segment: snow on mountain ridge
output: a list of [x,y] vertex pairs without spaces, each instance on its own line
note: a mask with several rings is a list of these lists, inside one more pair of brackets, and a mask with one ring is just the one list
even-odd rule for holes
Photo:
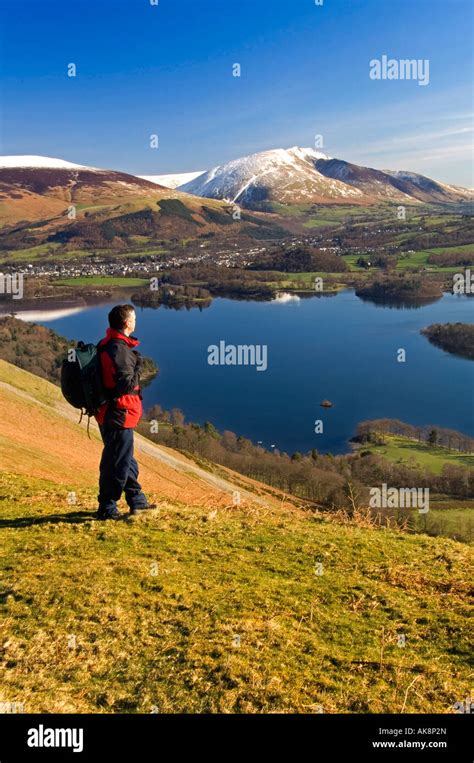
[[470,189],[455,185],[433,180],[433,179],[416,172],[401,170],[383,170],[383,172],[397,179],[404,181],[408,181],[418,188],[429,191],[435,189],[440,189],[445,192],[458,195],[467,199],[472,200],[472,189]]
[[271,198],[287,203],[291,203],[291,196],[297,196],[301,200],[325,196],[337,198],[362,196],[361,192],[336,181],[330,181],[318,171],[316,164],[319,159],[330,160],[327,155],[314,149],[295,146],[288,149],[273,149],[235,159],[211,169],[194,180],[179,187],[180,191],[210,198],[219,198],[235,203],[250,203]]
[[344,160],[331,158],[322,152],[310,147],[293,146],[286,149],[280,148],[263,151],[228,161],[207,171],[161,175],[131,176],[125,173],[77,164],[56,158],[32,155],[0,156],[0,170],[8,182],[17,174],[20,180],[27,175],[30,190],[36,188],[38,193],[43,193],[44,184],[61,186],[67,180],[69,191],[73,182],[75,192],[85,193],[86,185],[91,186],[87,192],[91,195],[93,187],[109,184],[108,192],[119,193],[122,186],[129,194],[136,190],[150,195],[154,193],[153,185],[158,186],[155,193],[163,193],[163,188],[207,198],[218,199],[263,211],[270,209],[268,203],[286,204],[356,203],[369,204],[387,200],[399,203],[444,202],[472,200],[472,190],[436,181],[415,172],[396,170],[379,170],[354,164]]
[[50,157],[35,155],[11,155],[9,156],[0,156],[0,168],[22,168],[61,169],[77,169],[95,171],[103,171],[98,168],[72,163],[64,160]]
[[324,153],[316,150],[309,147],[301,147],[295,146],[287,150],[292,153],[305,160],[306,160],[308,156],[314,159],[330,159],[331,157]]
[[139,175],[138,177],[140,178],[156,184],[173,190],[184,184],[193,180],[206,172],[204,171],[198,171],[194,172],[159,175]]

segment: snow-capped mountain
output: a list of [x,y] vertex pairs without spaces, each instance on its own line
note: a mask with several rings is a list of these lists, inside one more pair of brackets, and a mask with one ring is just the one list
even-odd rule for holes
[[0,182],[9,183],[30,191],[63,199],[76,200],[87,200],[95,195],[95,200],[100,201],[101,194],[113,198],[117,196],[156,195],[160,191],[156,184],[127,173],[77,164],[60,159],[42,156],[0,156]]
[[185,173],[157,175],[139,175],[140,178],[167,188],[174,189],[187,183],[205,173],[202,169],[201,171]]
[[122,203],[139,198],[157,198],[174,193],[167,189],[161,188],[155,184],[126,173],[86,166],[55,158],[40,156],[0,156],[0,190],[2,205],[2,221],[12,223],[18,220],[40,219],[60,214],[71,204],[108,205]]
[[179,198],[186,202],[195,203],[188,196],[170,188],[166,188],[142,178],[123,172],[82,165],[56,158],[41,156],[1,156],[0,161],[0,200],[2,208],[0,212],[2,224],[11,224],[20,221],[50,218],[65,214],[70,204],[100,208],[138,202],[154,203],[162,199]]
[[100,171],[95,168],[72,163],[61,159],[43,156],[29,155],[13,155],[9,156],[0,156],[0,168],[37,168],[74,169],[78,169]]
[[261,152],[215,167],[194,180],[179,187],[179,190],[211,198],[218,198],[250,207],[266,201],[275,201],[285,204],[324,201],[328,200],[337,201],[362,198],[363,193],[336,180],[328,180],[315,169],[315,163],[319,160],[328,158],[325,154],[310,148],[293,147],[289,149],[278,149]]
[[418,174],[398,171],[383,170],[383,171],[357,165],[341,160],[334,159],[332,160],[318,160],[315,165],[318,171],[328,177],[336,178],[362,191],[368,197],[377,200],[399,201],[442,202],[458,201],[464,198],[468,199],[470,195],[468,190],[443,184]]
[[[278,204],[356,204],[367,205],[380,203],[457,202],[474,199],[472,190],[440,183],[414,172],[370,169],[328,156],[311,148],[292,147],[261,152],[228,162],[203,173],[197,172],[163,176],[137,176],[118,171],[81,165],[61,159],[41,156],[0,156],[0,186],[1,220],[4,225],[29,220],[51,219],[65,214],[70,204],[98,210],[104,207],[111,210],[120,205],[135,203],[153,205],[164,199],[178,199],[184,205],[194,209],[203,207],[198,197],[235,203],[242,207],[265,212],[278,212]],[[92,215],[90,209],[84,216]]]
[[256,153],[218,166],[179,186],[178,190],[209,198],[222,199],[250,208],[265,208],[265,203],[274,202],[283,204],[306,203],[349,203],[370,204],[386,201],[403,203],[424,202],[451,202],[472,198],[472,193],[465,189],[436,182],[415,173],[383,171],[360,166],[338,159],[334,159],[311,148],[293,147],[289,149],[278,149]]
[[[440,196],[439,200],[444,201],[443,196],[452,194],[457,197],[462,197],[467,200],[473,198],[473,190],[454,185],[439,182],[417,173],[405,171],[398,171],[384,170],[385,173],[390,175],[397,181],[401,181],[411,188],[412,193],[418,192],[422,194],[427,194],[433,199],[436,195]],[[413,191],[416,187],[417,191]]]
[[[14,247],[27,241],[29,246],[50,242],[79,248],[100,248],[110,246],[112,240],[118,249],[134,236],[158,236],[162,239],[192,238],[204,234],[216,235],[222,228],[228,235],[230,228],[240,232],[241,224],[233,219],[226,203],[194,196],[127,173],[76,164],[62,159],[39,156],[0,156],[0,231]],[[257,216],[247,222],[247,231],[266,225],[266,221]],[[31,222],[39,221],[40,225],[31,226]],[[69,217],[72,207],[75,213]]]

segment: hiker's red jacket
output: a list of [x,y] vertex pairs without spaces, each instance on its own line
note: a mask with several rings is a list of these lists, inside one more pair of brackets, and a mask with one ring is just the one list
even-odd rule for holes
[[139,383],[142,360],[140,354],[134,350],[139,344],[138,339],[123,334],[117,330],[108,327],[105,338],[100,341],[98,345],[104,386],[110,393],[111,399],[100,407],[95,417],[98,423],[111,428],[132,428],[136,427],[142,415],[143,410]]

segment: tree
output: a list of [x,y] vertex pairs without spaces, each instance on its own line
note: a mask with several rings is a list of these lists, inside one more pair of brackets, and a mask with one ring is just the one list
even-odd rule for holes
[[211,422],[207,421],[206,421],[203,426],[205,433],[218,440],[220,436],[218,431]]
[[173,408],[170,413],[171,421],[174,426],[181,427],[184,425],[185,417],[181,410],[177,408]]

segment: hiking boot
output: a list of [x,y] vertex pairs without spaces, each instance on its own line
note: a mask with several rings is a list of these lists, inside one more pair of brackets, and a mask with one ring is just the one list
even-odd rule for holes
[[153,510],[159,508],[157,504],[148,504],[144,507],[130,508],[130,514],[132,515],[136,515],[149,510]]
[[121,518],[121,516],[120,512],[116,511],[110,512],[104,512],[100,510],[98,510],[97,515],[97,519],[100,520],[117,520]]

